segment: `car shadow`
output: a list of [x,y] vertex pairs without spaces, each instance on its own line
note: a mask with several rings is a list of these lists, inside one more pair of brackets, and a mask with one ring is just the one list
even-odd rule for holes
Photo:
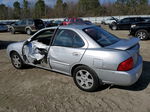
[[146,61],[144,61],[143,64],[143,71],[141,76],[137,82],[131,86],[124,86],[126,87],[122,86],[117,86],[115,85],[110,88],[111,89],[115,88],[127,90],[134,91],[141,91],[145,89],[146,89],[150,82],[150,73],[149,75],[150,71],[150,67],[149,69],[150,65],[150,62]]
[[9,44],[16,42],[17,41],[4,41],[0,40],[0,50],[5,49],[6,49]]

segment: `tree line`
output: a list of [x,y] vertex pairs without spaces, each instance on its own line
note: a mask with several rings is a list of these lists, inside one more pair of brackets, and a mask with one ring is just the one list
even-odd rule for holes
[[76,3],[72,2],[63,2],[63,0],[57,0],[55,5],[51,7],[45,4],[44,0],[36,0],[38,1],[34,4],[26,0],[23,0],[23,3],[18,3],[20,2],[16,1],[13,3],[13,7],[8,7],[4,4],[0,4],[0,19],[12,19],[31,18],[50,18],[69,17],[78,17],[97,16],[108,16],[127,15],[138,15],[142,14],[142,15],[146,14],[150,14],[150,9],[149,11],[150,5],[148,0],[117,0],[114,2],[106,2],[102,4],[98,1],[100,0],[80,0]]

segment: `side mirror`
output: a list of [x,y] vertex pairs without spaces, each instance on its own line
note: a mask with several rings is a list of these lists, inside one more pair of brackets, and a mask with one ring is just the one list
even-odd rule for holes
[[27,42],[30,42],[31,40],[31,38],[27,39]]

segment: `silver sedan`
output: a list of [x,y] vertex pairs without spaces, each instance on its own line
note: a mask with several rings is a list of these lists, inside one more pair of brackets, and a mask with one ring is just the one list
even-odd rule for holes
[[41,68],[66,74],[73,77],[74,81],[78,88],[82,90],[90,92],[96,90],[101,85],[105,84],[109,84],[127,86],[134,84],[139,78],[142,72],[142,67],[143,63],[142,58],[139,53],[139,49],[140,47],[139,43],[139,39],[135,38],[125,39],[121,39],[109,33],[100,27],[92,25],[72,25],[68,26],[53,27],[46,28],[39,31],[25,41],[14,43],[9,45],[7,49],[8,56],[9,56],[14,67],[18,69],[21,69],[28,65],[36,66]]

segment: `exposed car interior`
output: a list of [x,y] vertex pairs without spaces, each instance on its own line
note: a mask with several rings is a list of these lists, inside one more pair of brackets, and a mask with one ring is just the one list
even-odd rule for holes
[[43,66],[46,66],[48,64],[47,61],[47,57],[49,46],[51,42],[52,38],[53,35],[55,30],[53,29],[51,30],[46,30],[42,32],[39,33],[32,38],[30,42],[26,42],[28,43],[24,45],[24,53],[29,63],[35,64],[39,64]]

